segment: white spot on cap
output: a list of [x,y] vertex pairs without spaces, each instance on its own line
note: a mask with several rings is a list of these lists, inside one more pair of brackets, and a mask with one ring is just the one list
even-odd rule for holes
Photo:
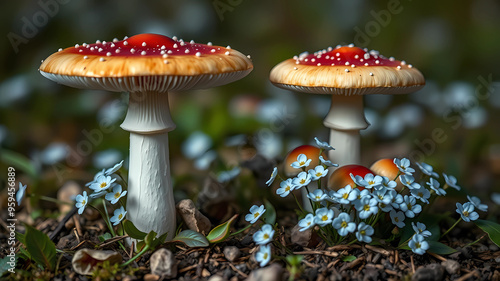
[[335,66],[334,62],[333,64],[332,62],[331,66]]
[[212,42],[208,42],[207,44],[208,46],[212,46]]
[[105,59],[101,57],[99,60],[99,61],[104,62],[105,60]]
[[336,55],[338,58],[340,55],[340,53],[337,52]]
[[144,47],[147,45],[146,42],[142,42],[141,46],[142,45]]
[[401,70],[401,66],[397,66],[397,69],[400,70]]
[[93,50],[96,48],[92,47],[90,49],[91,51],[95,51]]
[[79,44],[75,44],[75,48],[79,48]]
[[84,56],[83,58],[86,59],[88,59],[88,56]]
[[186,49],[185,52],[186,54],[190,52],[189,49]]
[[369,53],[365,53],[364,55],[364,59],[369,59],[370,58],[370,54]]
[[413,68],[413,67],[410,63],[408,66],[409,68]]
[[178,37],[177,36],[173,36],[172,39],[176,41],[178,40]]
[[353,68],[357,67],[353,64],[351,64],[351,67]]
[[96,43],[99,44],[102,42],[100,40],[96,40]]
[[315,62],[316,61],[313,57],[311,60],[311,62]]
[[191,39],[190,44],[195,44],[195,42],[196,41],[192,40]]
[[108,42],[105,41],[103,41],[102,44],[104,45]]
[[367,63],[363,64],[366,66],[369,66],[369,64]]
[[378,60],[376,60],[375,63],[378,64],[381,62]]
[[185,44],[185,42],[181,40],[180,43],[181,46],[184,46]]
[[231,49],[231,47],[229,45],[225,48],[227,49]]
[[133,48],[131,49],[130,50],[131,53],[135,53],[135,49]]
[[345,69],[346,74],[347,73],[351,71],[349,69]]
[[370,76],[374,76],[374,75],[371,71],[369,74]]
[[246,58],[251,59],[251,56],[249,55],[246,56],[248,57]]
[[228,51],[227,51],[223,54],[228,55],[231,53]]
[[172,54],[173,53],[172,50],[168,50],[167,53],[168,54]]
[[163,50],[167,49],[166,48],[165,45],[162,45],[160,49]]
[[214,53],[217,51],[215,49],[211,49],[211,52]]
[[141,54],[142,55],[146,55],[146,51],[142,51]]
[[58,50],[59,52],[63,50],[64,49],[60,48]]
[[298,68],[296,67],[294,67],[294,70],[298,70]]
[[349,62],[345,62],[346,67],[347,66],[351,64]]
[[163,60],[164,64],[168,64],[169,63],[168,60],[164,60],[164,62]]
[[111,47],[114,48],[115,46],[115,44],[113,43],[111,43]]
[[175,44],[174,43],[173,48],[178,48],[178,46],[179,45]]
[[167,54],[162,54],[164,55],[161,57],[166,58],[169,56]]
[[164,55],[166,53],[163,49],[160,53],[162,55]]
[[196,52],[195,56],[196,55],[198,57],[202,56],[201,55],[201,53],[200,52]]
[[123,45],[127,46],[125,45],[128,45],[128,41],[124,41],[123,44]]
[[321,63],[318,63],[317,66],[321,66]]
[[395,58],[394,57],[390,57],[389,60],[391,61],[395,61]]
[[359,59],[359,55],[355,55],[354,57],[355,59]]
[[115,52],[116,53],[120,53],[120,49],[116,49]]
[[406,65],[406,61],[402,60],[404,61],[401,61],[401,65]]
[[128,36],[124,36],[124,39],[123,40],[129,39],[128,38]]
[[88,44],[87,43],[83,43],[82,46],[84,47],[88,47]]
[[99,48],[98,51],[101,52],[104,50],[101,48]]
[[111,52],[107,52],[106,55],[107,56],[111,56],[113,54]]
[[329,52],[333,50],[333,48],[331,46],[327,48],[328,53]]
[[116,38],[115,38],[111,41],[116,42],[120,41]]

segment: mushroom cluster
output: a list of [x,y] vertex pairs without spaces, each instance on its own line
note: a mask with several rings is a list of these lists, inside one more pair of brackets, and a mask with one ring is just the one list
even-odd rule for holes
[[369,124],[364,116],[362,95],[370,94],[406,94],[422,88],[425,84],[425,80],[422,74],[411,65],[393,58],[387,58],[381,55],[376,51],[356,47],[352,44],[347,46],[339,46],[323,50],[310,54],[306,52],[280,63],[273,68],[270,74],[270,81],[276,86],[286,89],[307,93],[328,94],[332,96],[330,111],[324,120],[324,125],[330,129],[330,145],[336,149],[329,151],[329,159],[340,166],[360,163],[360,140],[359,131],[367,128]]
[[168,232],[168,240],[174,236],[176,227],[172,182],[171,184],[168,139],[168,132],[174,129],[175,125],[170,116],[168,92],[173,91],[214,87],[230,83],[245,77],[253,68],[251,61],[245,55],[228,47],[214,46],[210,43],[206,44],[199,44],[156,34],[139,34],[120,41],[115,38],[112,42],[98,41],[92,44],[83,44],[60,50],[44,60],[40,67],[40,73],[47,78],[61,84],[77,88],[98,89],[119,92],[125,91],[130,92],[128,112],[121,127],[130,133],[130,159],[127,204],[128,219],[132,221],[139,230],[146,232],[153,230],[160,235]]

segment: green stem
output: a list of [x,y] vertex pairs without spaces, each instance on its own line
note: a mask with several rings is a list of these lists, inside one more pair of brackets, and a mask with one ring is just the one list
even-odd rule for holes
[[290,194],[292,194],[296,202],[296,203],[298,206],[303,215],[307,214],[303,209],[300,203],[299,203],[297,198],[295,194],[293,192]]
[[106,205],[106,201],[105,200],[101,201],[103,202],[103,206],[106,220],[111,233],[114,238],[116,235],[112,226],[110,220],[107,209]]
[[236,232],[230,234],[230,236],[233,236],[241,233],[246,230],[250,228],[253,224],[250,224],[248,225],[244,228]]
[[477,240],[466,245],[464,248],[470,246],[471,246],[475,244],[484,238],[487,234],[485,234],[478,239]]
[[[74,204],[72,203],[60,200],[54,198],[41,195],[38,196],[38,198],[42,200],[59,204],[69,205],[71,206]],[[35,197],[32,195],[30,195],[30,197]]]
[[345,245],[350,245],[358,241],[359,240],[355,239],[353,240],[347,244]]
[[461,220],[462,222],[462,218],[460,217],[445,233],[441,235],[440,239],[446,236]]
[[125,267],[127,266],[138,258],[142,255],[149,250],[150,246],[149,245],[145,245],[145,247],[137,254],[126,262],[121,265],[121,267]]

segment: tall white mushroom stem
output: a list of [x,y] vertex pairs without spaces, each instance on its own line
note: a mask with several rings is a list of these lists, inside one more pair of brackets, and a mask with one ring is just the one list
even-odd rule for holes
[[170,175],[170,169],[168,139],[168,132],[176,128],[171,118],[168,99],[168,93],[148,92],[131,92],[129,98],[129,105],[126,117],[121,126],[123,130],[130,131],[130,158],[127,199],[127,218],[140,230],[147,233],[153,230],[159,235],[168,232],[167,240],[174,237],[176,226],[175,204],[173,194],[173,188]]
[[[368,128],[369,124],[365,118],[363,106],[363,95],[353,95],[349,96],[333,94],[330,110],[323,122],[326,127],[330,128],[330,137],[329,144],[336,150],[330,150],[328,156],[331,161],[341,166],[351,164],[360,164],[360,136],[359,131]],[[330,169],[330,174],[336,169]]]

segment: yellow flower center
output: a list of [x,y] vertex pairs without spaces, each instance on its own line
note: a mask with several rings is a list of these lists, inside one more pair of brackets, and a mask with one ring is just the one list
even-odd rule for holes
[[328,216],[327,215],[323,215],[322,218],[323,221],[327,221],[328,220]]
[[365,230],[361,230],[360,233],[360,234],[364,236],[365,234],[366,236],[366,231]]
[[318,177],[322,176],[322,173],[318,172],[317,174],[316,172],[316,177]]
[[265,239],[268,239],[269,237],[269,235],[267,233],[263,235],[264,240]]
[[420,191],[417,195],[420,197],[423,197],[423,193],[421,192]]
[[342,197],[343,199],[347,199],[349,195],[348,193],[344,193]]
[[363,210],[365,211],[369,211],[370,209],[370,205],[364,205]]
[[123,214],[119,214],[118,219],[120,219],[121,220],[123,216]]
[[399,222],[399,218],[397,217],[396,217],[393,219],[397,222]]
[[341,224],[342,229],[343,228],[346,228],[348,225],[349,224],[345,221],[344,220]]
[[301,179],[300,182],[302,184],[303,184],[307,181],[305,179]]
[[120,193],[118,192],[114,194],[114,198],[117,199],[120,197]]
[[469,212],[467,211],[463,211],[464,216],[468,217],[469,216]]
[[101,183],[100,186],[101,188],[105,188],[107,185],[107,183],[105,182]]
[[300,161],[299,164],[300,166],[305,165],[305,162],[304,161]]
[[268,257],[268,253],[264,253],[263,258],[266,260]]
[[311,222],[307,222],[307,226],[311,225]]
[[375,182],[373,181],[368,181],[369,186],[370,185],[375,184]]
[[416,248],[420,248],[421,246],[421,245],[418,241],[415,245]]
[[290,186],[286,186],[285,189],[285,191],[290,191],[291,187],[290,189]]
[[410,203],[409,204],[408,202],[407,207],[410,211],[412,208],[412,204]]
[[82,205],[85,205],[86,204],[86,200],[82,200]]
[[261,213],[257,212],[254,214],[254,218],[257,218],[260,214]]

